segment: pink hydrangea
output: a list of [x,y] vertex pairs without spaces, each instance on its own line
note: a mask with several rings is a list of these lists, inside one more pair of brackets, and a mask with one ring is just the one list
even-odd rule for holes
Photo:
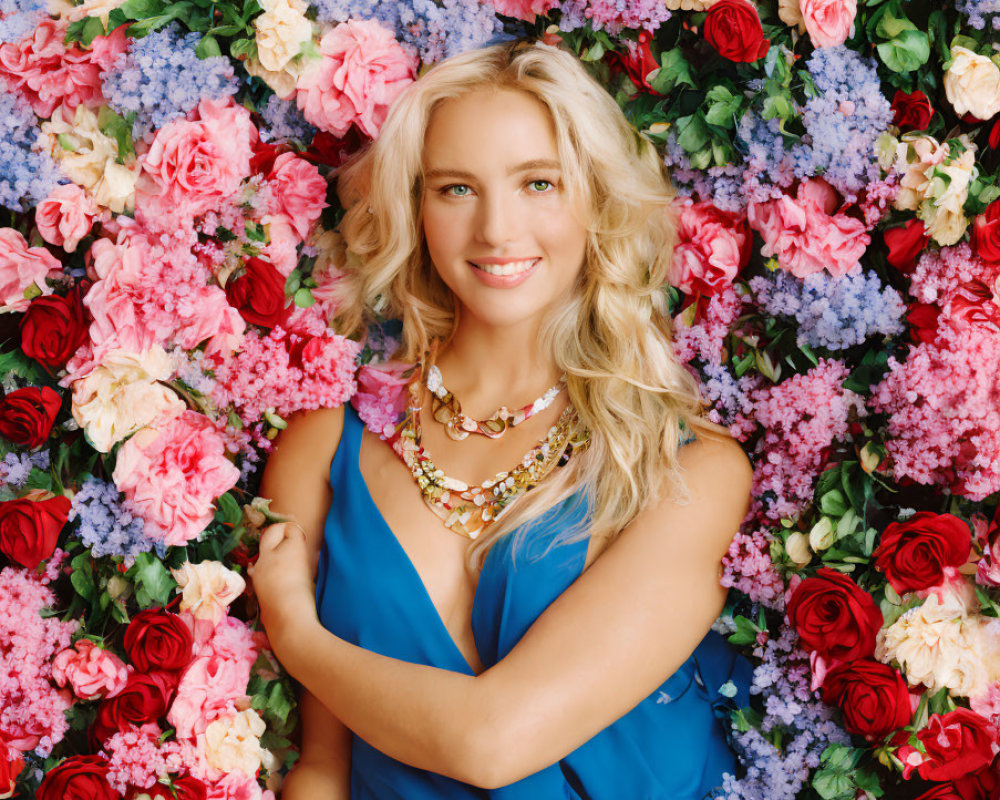
[[742,215],[721,211],[709,202],[694,203],[688,199],[677,202],[679,243],[674,251],[672,261],[672,284],[686,294],[715,295],[730,285],[747,263],[751,254],[752,236]]
[[81,104],[96,108],[105,102],[101,89],[101,72],[110,68],[117,56],[126,50],[125,26],[121,26],[109,35],[96,37],[87,51],[75,46],[65,47],[66,22],[45,18],[36,25],[31,32],[16,43],[9,42],[0,45],[0,84],[6,83],[10,90],[19,92],[30,104],[40,118],[49,118],[57,106],[63,104],[71,109]]
[[739,315],[743,305],[743,301],[731,284],[714,295],[707,302],[693,304],[674,317],[674,348],[677,356],[684,364],[696,359],[713,364],[721,363],[724,341],[733,323]]
[[986,326],[960,326],[946,324],[939,327],[937,341],[911,347],[907,358],[902,362],[890,358],[888,374],[873,392],[873,405],[879,412],[888,414],[888,438],[886,442],[896,479],[946,487],[952,491],[978,501],[1000,490],[1000,395],[1000,372],[995,367],[1000,361],[1000,334]]
[[765,529],[751,529],[748,533],[746,528],[735,535],[723,560],[723,574],[720,582],[722,586],[734,588],[747,595],[752,602],[758,602],[771,609],[784,610],[785,583],[770,559],[771,534]]
[[257,132],[246,109],[227,100],[203,99],[188,118],[167,123],[156,134],[148,150],[140,159],[142,170],[136,188],[136,217],[149,228],[166,230],[184,221],[189,221],[225,202],[239,191],[242,181],[249,176],[253,145],[257,139]]
[[366,365],[359,370],[357,380],[358,388],[351,401],[360,418],[369,429],[384,439],[391,435],[407,405],[408,399],[405,389],[410,380],[404,374],[412,368],[412,364],[396,361],[391,361],[372,365]]
[[169,545],[182,546],[198,536],[212,519],[215,499],[234,486],[239,477],[239,471],[226,455],[224,442],[209,419],[195,411],[186,411],[162,423],[160,428],[146,428],[133,436],[119,449],[114,475],[114,482],[125,495],[132,511],[144,519],[144,533]]
[[131,726],[128,730],[117,732],[104,742],[104,754],[108,761],[108,781],[120,794],[125,795],[130,787],[138,789],[149,789],[159,780],[168,776],[189,770],[194,762],[186,748],[176,741],[161,741],[162,731],[154,722],[138,727]]
[[46,283],[46,278],[53,277],[61,273],[61,263],[43,247],[29,247],[27,242],[19,232],[12,228],[0,228],[0,312],[9,311],[22,312],[28,309],[31,300],[24,295],[26,291],[35,295],[52,293],[52,288]]
[[128,678],[128,668],[114,653],[97,646],[92,640],[81,639],[72,647],[64,650],[57,654],[52,663],[52,676],[59,687],[71,685],[75,695],[81,699],[90,700],[102,697],[114,697],[124,688]]
[[349,20],[326,32],[318,45],[322,59],[316,66],[301,76],[297,84],[296,101],[305,118],[312,124],[339,137],[345,136],[353,123],[370,138],[376,138],[390,106],[402,91],[416,78],[417,59],[402,48],[391,31],[383,27],[376,20]]
[[[41,611],[56,605],[56,597],[47,584],[48,576],[39,577],[26,570],[4,568],[0,573],[0,727],[10,745],[23,752],[38,748],[44,755],[63,739],[69,728],[64,712],[72,705],[73,700],[70,691],[58,689],[52,683],[52,657],[69,646],[71,637],[77,627],[77,621],[62,622],[58,617],[41,617]],[[60,561],[57,552],[54,562]]]
[[834,190],[821,179],[810,179],[801,183],[794,199],[784,193],[777,199],[750,203],[747,214],[750,224],[764,238],[763,255],[776,258],[782,268],[801,278],[827,269],[833,276],[841,276],[855,269],[870,240],[863,222],[843,213],[833,213],[837,202]]
[[289,221],[300,239],[305,239],[311,227],[319,218],[322,211],[326,206],[325,198],[328,184],[320,174],[316,166],[292,153],[282,153],[276,159],[266,179],[272,191],[273,204],[270,213],[284,215]]
[[98,214],[98,210],[95,200],[84,190],[76,184],[68,183],[56,187],[35,209],[35,222],[41,236],[48,243],[62,248],[68,252],[73,252],[81,239],[88,235]]
[[528,21],[534,21],[537,16],[543,16],[559,4],[559,0],[492,0],[497,13],[507,16]]
[[765,517],[774,520],[796,516],[811,500],[816,479],[825,465],[825,455],[833,443],[847,437],[850,418],[866,415],[863,400],[859,395],[840,386],[849,374],[846,366],[840,361],[822,358],[817,365],[804,374],[792,376],[779,384],[762,389],[754,399],[754,412],[757,423],[765,429],[756,449],[753,496],[761,500]]

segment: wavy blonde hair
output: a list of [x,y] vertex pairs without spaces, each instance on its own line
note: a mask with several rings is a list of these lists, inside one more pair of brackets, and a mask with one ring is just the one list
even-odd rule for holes
[[532,527],[526,524],[585,487],[591,510],[586,528],[560,532],[557,543],[592,536],[604,547],[652,500],[668,490],[679,500],[687,493],[677,458],[683,426],[697,433],[722,430],[701,417],[703,408],[696,381],[674,356],[664,290],[677,229],[670,208],[672,192],[661,160],[652,144],[637,134],[614,101],[572,54],[543,44],[516,43],[468,52],[438,64],[399,97],[373,145],[340,171],[338,189],[346,211],[340,228],[349,253],[338,285],[340,314],[335,324],[341,332],[358,335],[380,315],[402,319],[403,335],[399,359],[419,359],[433,339],[449,340],[457,321],[457,302],[431,265],[422,235],[423,141],[436,105],[476,89],[512,89],[539,99],[552,115],[567,191],[586,199],[588,236],[584,268],[574,294],[544,323],[541,339],[567,377],[568,393],[591,437],[589,448],[520,499],[469,548],[469,566],[476,566],[497,538],[520,527],[519,537]]

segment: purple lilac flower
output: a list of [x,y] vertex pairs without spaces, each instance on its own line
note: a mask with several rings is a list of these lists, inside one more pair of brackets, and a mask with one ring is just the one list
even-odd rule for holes
[[91,550],[94,557],[113,555],[129,557],[155,549],[161,557],[165,554],[165,544],[145,536],[143,520],[126,509],[120,499],[119,491],[115,485],[90,476],[73,497],[69,520],[80,520],[76,534]]
[[47,5],[46,0],[0,0],[0,43],[17,42],[34,29],[47,14]]
[[903,332],[902,318],[906,310],[905,302],[894,288],[883,285],[875,273],[858,271],[837,278],[824,272],[799,279],[783,271],[775,272],[770,278],[762,276],[751,279],[750,284],[762,309],[772,316],[794,317],[798,323],[798,343],[830,350],[841,350],[861,344],[873,335],[893,336]]
[[317,12],[317,19],[323,23],[341,22],[351,19],[375,19],[388,29],[394,31],[400,41],[414,49],[424,63],[432,63],[486,44],[502,33],[502,26],[491,3],[484,3],[473,0],[444,0],[440,3],[429,0],[415,0],[409,3],[402,3],[395,0],[315,0],[312,4]]
[[611,35],[617,35],[624,29],[654,31],[672,15],[661,0],[563,0],[559,6],[561,13],[559,25],[561,30],[569,31],[584,27],[589,23],[594,31],[604,30]]
[[28,103],[12,92],[0,92],[0,205],[15,211],[26,211],[45,198],[62,179],[60,171],[50,155],[36,148],[39,131],[36,118]]
[[738,378],[723,364],[706,363],[700,370],[702,374],[700,384],[703,397],[711,407],[709,414],[711,421],[728,426],[733,424],[740,416],[746,417],[752,415],[753,407],[751,392],[759,381],[759,373],[752,372]]
[[43,450],[34,453],[18,452],[8,452],[0,463],[0,487],[5,486],[15,489],[21,488],[27,481],[33,468],[45,471],[50,468],[50,456],[48,451]]
[[238,87],[229,58],[221,56],[199,59],[194,50],[202,36],[196,33],[181,34],[178,25],[172,25],[132,42],[128,50],[119,55],[111,69],[102,74],[102,90],[110,105],[121,114],[136,113],[133,135],[138,138],[172,120],[185,116],[203,99],[217,99],[233,95]]
[[295,139],[306,144],[311,142],[316,129],[306,121],[295,103],[272,94],[269,98],[266,106],[262,109],[261,113],[263,124],[260,129],[261,139],[266,142]]
[[1000,30],[1000,0],[957,0],[956,5],[957,10],[966,16],[970,27],[980,30],[985,29],[988,21],[994,30]]
[[820,174],[850,201],[855,199],[859,190],[879,177],[876,153],[876,141],[888,128],[893,118],[890,104],[883,95],[874,62],[843,46],[816,49],[806,64],[808,70],[821,94],[807,101],[802,116],[807,133],[802,142],[793,148],[792,157],[796,176],[802,178]]

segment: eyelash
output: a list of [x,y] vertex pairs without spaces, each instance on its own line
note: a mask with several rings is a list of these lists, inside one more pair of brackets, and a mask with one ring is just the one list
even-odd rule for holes
[[[549,188],[534,193],[539,194],[546,194],[558,188],[556,183],[547,179],[533,179],[526,182],[525,186],[530,186],[534,184],[541,183],[547,184]],[[457,187],[471,188],[464,184],[451,184],[440,189],[439,191],[442,195],[456,198],[469,196],[467,195],[457,195],[450,192]]]

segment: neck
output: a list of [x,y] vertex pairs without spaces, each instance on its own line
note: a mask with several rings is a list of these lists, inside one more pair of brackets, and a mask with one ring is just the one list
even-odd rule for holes
[[464,412],[471,416],[484,417],[490,415],[502,404],[512,409],[532,402],[550,387],[557,383],[561,374],[553,356],[539,347],[538,326],[524,324],[502,328],[485,324],[464,314],[454,337],[438,351],[437,362],[446,386],[460,400]]

